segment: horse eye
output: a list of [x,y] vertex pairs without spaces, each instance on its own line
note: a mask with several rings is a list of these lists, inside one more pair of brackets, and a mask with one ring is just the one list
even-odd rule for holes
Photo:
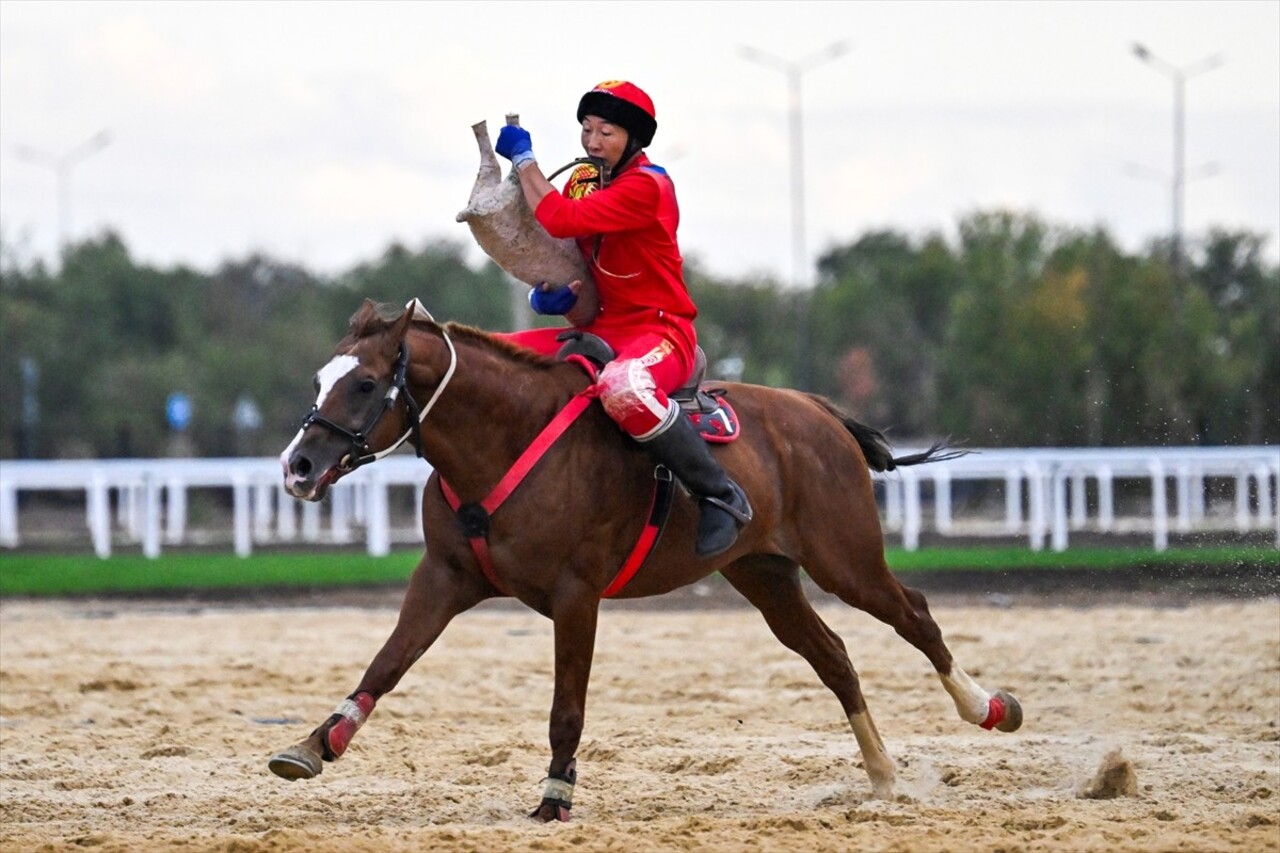
[[370,378],[366,378],[361,380],[358,387],[361,392],[367,394],[371,393],[376,389],[377,385],[376,381]]

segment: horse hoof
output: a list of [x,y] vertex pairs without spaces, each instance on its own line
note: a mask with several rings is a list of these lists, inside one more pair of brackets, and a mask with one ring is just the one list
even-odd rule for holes
[[567,823],[571,821],[571,813],[569,808],[552,804],[542,804],[539,808],[534,811],[528,816],[541,823],[549,823],[554,821]]
[[1004,690],[1000,690],[995,693],[995,697],[1003,703],[1005,711],[1004,719],[995,726],[1000,732],[1015,732],[1021,727],[1023,720],[1023,713],[1019,702],[1013,695]]
[[298,744],[276,754],[269,759],[269,769],[276,775],[287,780],[306,779],[314,778],[322,772],[323,766],[322,760],[319,754],[302,744]]

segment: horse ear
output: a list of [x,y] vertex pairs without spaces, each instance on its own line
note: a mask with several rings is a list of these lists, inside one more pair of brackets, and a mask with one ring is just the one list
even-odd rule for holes
[[352,314],[348,321],[348,329],[350,333],[357,334],[368,325],[368,323],[376,314],[377,303],[366,297],[363,302],[356,312]]
[[422,321],[436,323],[433,317],[418,298],[414,298],[407,303],[403,312],[392,324],[389,331],[389,338],[399,343],[405,339],[409,325],[415,321]]
[[[408,333],[408,326],[413,320],[413,305],[409,304],[398,316],[383,314],[384,331],[385,337],[384,350],[393,355],[398,350]],[[383,305],[384,310],[391,306]]]
[[390,326],[388,330],[388,339],[395,342],[397,348],[407,335],[408,328],[414,317],[414,312],[412,306],[409,306]]
[[374,335],[385,336],[392,352],[404,340],[409,323],[414,319],[414,313],[411,307],[401,312],[393,305],[383,304],[366,297],[358,310],[351,317],[349,323],[349,337],[359,339]]

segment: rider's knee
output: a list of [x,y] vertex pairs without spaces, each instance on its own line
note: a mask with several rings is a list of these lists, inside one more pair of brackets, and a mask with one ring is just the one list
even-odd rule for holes
[[642,440],[658,431],[671,419],[671,406],[664,393],[657,388],[652,376],[646,367],[636,359],[610,362],[599,375],[600,399],[606,413],[630,435]]

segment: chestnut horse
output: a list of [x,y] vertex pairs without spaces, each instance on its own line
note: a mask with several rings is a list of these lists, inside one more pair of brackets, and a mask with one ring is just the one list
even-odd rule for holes
[[[331,359],[316,375],[317,399],[301,430],[281,456],[287,492],[315,502],[344,474],[410,440],[435,470],[425,487],[422,522],[427,548],[409,581],[396,626],[352,694],[308,738],[270,758],[270,770],[287,779],[312,778],[342,753],[379,698],[391,691],[455,616],[485,600],[506,593],[554,621],[554,688],[549,727],[551,758],[542,801],[532,816],[545,821],[569,818],[599,606],[648,523],[656,466],[644,449],[622,433],[597,404],[586,405],[579,418],[559,421],[562,432],[514,489],[505,475],[565,408],[590,397],[593,382],[581,366],[535,355],[473,328],[435,322],[416,299],[393,316],[366,299]],[[891,797],[896,772],[872,721],[844,643],[817,615],[801,589],[801,567],[821,589],[888,624],[929,659],[964,722],[1011,732],[1020,726],[1023,711],[1010,693],[983,689],[955,663],[921,593],[903,586],[888,569],[870,472],[939,459],[939,449],[895,459],[882,434],[849,418],[817,395],[728,382],[722,384],[743,425],[739,439],[714,449],[727,471],[749,494],[755,515],[728,552],[703,560],[694,555],[698,507],[683,492],[673,497],[668,525],[639,571],[617,594],[623,599],[663,594],[718,572],[758,610],[781,643],[805,658],[839,702],[855,736],[875,796]],[[453,504],[442,492],[441,477],[454,494]]]

